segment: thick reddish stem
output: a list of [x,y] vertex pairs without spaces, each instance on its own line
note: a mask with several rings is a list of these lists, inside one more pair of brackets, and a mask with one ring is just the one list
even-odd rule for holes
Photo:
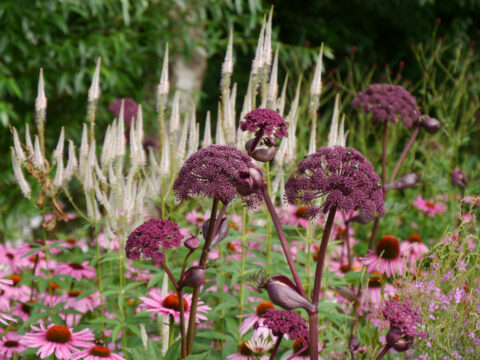
[[328,244],[336,213],[337,208],[334,207],[330,209],[323,234],[317,260],[317,265],[315,275],[313,292],[312,297],[312,302],[315,307],[315,312],[310,314],[309,313],[310,338],[309,351],[311,360],[318,360],[318,305],[320,296],[321,284]]
[[395,168],[391,176],[390,181],[390,183],[394,181],[397,175],[401,165],[403,162],[407,154],[411,147],[419,132],[420,128],[421,127],[417,126],[412,134],[412,135],[407,144],[406,144],[402,153],[396,164]]
[[262,189],[263,196],[274,225],[281,243],[283,251],[298,290],[302,296],[306,298],[301,281],[299,277],[295,266],[293,260],[284,232],[277,214],[271,200],[267,189],[265,185]]

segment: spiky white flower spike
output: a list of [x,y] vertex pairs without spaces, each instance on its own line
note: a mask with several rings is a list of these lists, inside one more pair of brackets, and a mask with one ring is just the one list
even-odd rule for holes
[[85,174],[88,155],[89,151],[88,134],[87,126],[84,122],[83,127],[81,141],[79,152],[79,167],[78,169],[80,178],[83,178]]
[[317,148],[316,143],[316,125],[312,124],[311,130],[310,133],[310,138],[309,142],[308,155],[310,155],[316,152]]
[[335,101],[331,125],[328,137],[328,142],[327,146],[331,147],[336,145],[337,143],[338,130],[339,114],[339,94],[337,94],[335,98]]
[[138,154],[139,158],[138,160],[141,165],[145,165],[146,163],[146,154],[143,147],[143,135],[144,137],[143,128],[143,109],[141,105],[138,106],[137,117],[136,128],[135,130],[136,134],[136,138],[138,145]]
[[345,147],[346,145],[346,139],[348,134],[345,133],[344,128],[345,119],[345,115],[343,113],[340,125],[338,131],[337,139],[336,144],[337,145]]
[[322,42],[315,68],[314,74],[310,88],[310,111],[317,111],[321,94],[322,88],[322,74],[323,60],[324,46]]
[[100,78],[101,56],[97,60],[96,67],[92,79],[91,85],[88,91],[88,111],[87,109],[88,117],[88,121],[90,125],[90,132],[89,134],[91,142],[94,138],[95,116],[96,111],[97,103],[100,96]]
[[264,45],[265,23],[265,16],[263,20],[262,26],[258,40],[255,56],[252,63],[252,68],[251,72],[252,76],[255,75],[259,74],[263,68],[264,62],[263,49],[264,51]]
[[215,143],[216,144],[221,145],[225,145],[226,143],[225,136],[223,131],[221,113],[221,104],[219,104],[217,120],[216,126]]
[[75,153],[75,149],[74,144],[72,140],[69,140],[68,157],[67,167],[66,168],[64,174],[64,179],[66,182],[71,180],[73,176],[74,172],[78,167],[78,164],[77,159]]
[[186,145],[187,147],[187,137],[188,133],[189,123],[188,121],[184,121],[182,128],[182,130],[178,144],[177,151],[175,152],[176,156],[176,163],[180,164],[181,163],[183,162],[187,150]]
[[30,200],[31,190],[29,183],[26,180],[23,173],[21,166],[21,164],[15,153],[15,149],[11,148],[11,156],[15,179],[21,190],[24,197],[29,198]]
[[20,162],[21,164],[26,161],[27,158],[22,148],[18,133],[16,128],[13,128],[13,134],[14,150],[17,158]]
[[211,127],[211,116],[210,111],[207,111],[206,119],[205,124],[204,135],[202,143],[202,148],[205,148],[212,144]]
[[234,29],[230,28],[227,49],[224,61],[222,65],[222,70],[221,87],[222,93],[230,87],[231,76],[233,73],[233,64],[234,66],[233,59],[233,30]]
[[39,138],[36,134],[34,140],[34,149],[33,164],[36,169],[43,171],[44,169],[44,158],[40,143]]
[[44,79],[43,72],[43,68],[41,68],[39,76],[37,96],[35,102],[36,119],[37,127],[43,129],[44,124],[47,105],[47,99],[45,95]]
[[57,161],[62,158],[63,158],[64,144],[65,132],[63,127],[62,127],[58,142],[56,148],[53,153],[53,159],[57,160]]
[[159,173],[161,177],[167,177],[170,173],[170,145],[167,138],[165,133],[163,134],[164,138],[162,142],[163,145],[162,148],[161,158],[159,168]]
[[33,154],[33,149],[34,149],[31,136],[29,126],[27,122],[25,130],[25,142],[28,152]]
[[223,105],[224,110],[224,114],[223,133],[225,137],[225,142],[228,144],[235,144],[235,138],[236,134],[235,129],[235,106],[237,89],[237,85],[238,84],[234,83],[231,93],[227,100]]
[[59,157],[57,160],[56,165],[56,171],[55,176],[53,181],[53,185],[55,188],[59,188],[62,187],[63,184],[65,179],[64,174],[64,170],[63,157]]
[[[162,70],[160,80],[160,82],[157,88],[157,106],[161,105],[161,101],[160,100],[162,96],[164,96],[168,95],[169,89],[169,53],[168,42],[165,46],[165,53],[163,61]],[[156,111],[159,111],[158,107]]]
[[273,6],[272,6],[269,14],[265,32],[265,36],[263,46],[262,57],[263,55],[263,62],[265,66],[266,64],[268,68],[271,66],[272,62],[272,24],[273,10]]
[[275,102],[277,97],[278,87],[278,63],[279,47],[277,46],[275,53],[273,64],[270,76],[270,79],[268,87],[267,98],[267,102],[266,106],[269,108],[276,110]]
[[196,113],[195,108],[191,112],[189,124],[188,139],[188,144],[187,157],[188,157],[197,151],[198,144],[197,135],[196,117]]
[[288,81],[288,74],[287,74],[284,81],[281,93],[281,95],[278,101],[278,111],[281,117],[282,116],[283,117],[284,116],[284,112],[286,100],[286,92]]
[[116,147],[115,155],[120,157],[125,155],[126,153],[126,147],[125,130],[124,109],[124,101],[122,100],[119,116],[118,121],[117,131],[116,138],[117,140],[115,141]]
[[169,127],[169,131],[172,138],[172,141],[176,142],[178,134],[177,133],[180,127],[180,115],[179,96],[180,96],[178,91],[176,91],[173,99],[172,106],[170,121]]

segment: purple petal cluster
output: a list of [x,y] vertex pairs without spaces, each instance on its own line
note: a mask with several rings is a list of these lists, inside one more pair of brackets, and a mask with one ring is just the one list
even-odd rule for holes
[[394,123],[401,119],[407,128],[411,128],[414,123],[417,122],[421,114],[414,97],[406,90],[402,86],[386,84],[372,84],[366,90],[359,92],[353,101],[352,106],[356,108],[361,108],[364,113],[370,113],[373,115],[372,120],[373,124],[381,123],[387,120]]
[[239,175],[239,172],[249,172],[249,168],[255,167],[250,157],[233,146],[227,145],[211,145],[208,147],[197,151],[188,158],[180,170],[177,178],[175,181],[173,188],[179,200],[184,200],[197,195],[201,195],[217,199],[226,204],[230,202],[239,194],[250,208],[254,207],[262,200],[261,189],[257,189],[250,194],[246,195],[240,195],[236,187],[238,183],[236,179]]
[[421,336],[424,335],[416,330],[417,325],[423,323],[423,320],[418,309],[413,309],[410,302],[408,301],[401,302],[393,300],[385,301],[383,308],[383,314],[385,318],[389,321],[391,327],[395,327],[400,329],[404,334],[412,338],[417,335]]
[[[369,216],[383,215],[385,211],[384,206],[383,194],[380,179],[370,163],[362,154],[353,148],[335,146],[333,147],[323,147],[300,162],[297,171],[291,175],[285,186],[287,201],[291,204],[299,203],[307,206],[306,216],[315,217],[322,210],[325,214],[334,207],[344,211],[361,210],[362,214]],[[316,204],[316,200],[325,196],[325,201],[320,205]]]
[[288,137],[287,127],[285,122],[283,118],[275,111],[270,109],[255,109],[248,113],[245,117],[245,121],[240,122],[240,127],[242,131],[247,131],[256,132],[263,131],[263,134],[268,136],[273,135],[279,139],[281,139],[284,137]]
[[177,224],[168,220],[162,219],[151,219],[136,228],[128,237],[125,248],[127,257],[132,260],[136,260],[142,257],[142,258],[160,263],[164,258],[164,254],[161,249],[168,249],[180,246],[183,235],[179,232],[179,228]]
[[254,329],[258,329],[260,326],[269,328],[272,332],[274,336],[284,335],[288,335],[289,339],[302,341],[302,345],[307,345],[309,341],[309,331],[305,320],[295,312],[273,309],[267,309],[260,319],[254,325]]

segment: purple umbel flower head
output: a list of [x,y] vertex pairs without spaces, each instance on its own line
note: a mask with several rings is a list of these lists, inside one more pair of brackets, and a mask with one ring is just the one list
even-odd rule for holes
[[361,107],[363,113],[370,113],[373,115],[372,120],[373,124],[389,121],[395,124],[400,118],[407,128],[411,128],[414,123],[417,122],[421,114],[414,97],[406,90],[402,86],[386,84],[371,84],[367,89],[358,93],[351,105],[355,108]]
[[400,329],[403,334],[408,336],[412,338],[418,335],[420,336],[424,334],[416,330],[417,325],[423,323],[423,320],[418,309],[413,309],[410,302],[408,301],[401,302],[393,300],[386,301],[383,305],[383,314],[385,318],[389,321],[390,327],[394,327]]
[[[300,203],[308,207],[306,216],[315,217],[322,209],[325,214],[334,207],[346,212],[358,209],[367,216],[383,215],[385,211],[384,207],[383,194],[379,177],[368,160],[356,149],[340,146],[333,147],[323,147],[300,162],[297,171],[291,175],[285,186],[287,201],[291,204]],[[316,204],[316,199],[327,196],[322,205]]]
[[249,169],[254,169],[255,167],[250,157],[233,146],[227,145],[210,145],[208,148],[201,149],[194,153],[187,159],[182,167],[174,184],[173,188],[179,200],[184,200],[196,195],[201,195],[217,199],[226,204],[230,202],[238,195],[240,195],[249,207],[255,207],[262,199],[261,188],[252,189],[252,192],[248,194],[239,194],[237,189],[239,172],[245,173],[249,173]]
[[128,237],[125,248],[127,257],[132,260],[136,260],[142,257],[143,259],[152,260],[157,263],[163,262],[164,254],[161,250],[180,246],[183,235],[179,232],[179,228],[177,224],[168,220],[162,219],[151,219],[136,228]]
[[287,127],[285,122],[283,118],[275,111],[270,109],[255,109],[248,113],[245,117],[245,121],[240,122],[240,127],[242,131],[263,132],[262,134],[268,136],[273,135],[279,139],[281,139],[284,137],[288,137]]
[[138,105],[133,98],[124,98],[122,99],[118,99],[113,103],[109,106],[109,110],[114,114],[116,118],[119,118],[122,101],[124,102],[124,120],[127,125],[130,126],[132,119],[137,117]]
[[288,335],[289,339],[296,340],[301,340],[304,347],[309,343],[309,332],[308,327],[304,319],[295,312],[273,309],[267,309],[260,319],[254,324],[254,329],[258,329],[260,327],[265,327],[269,328],[274,336],[284,335]]

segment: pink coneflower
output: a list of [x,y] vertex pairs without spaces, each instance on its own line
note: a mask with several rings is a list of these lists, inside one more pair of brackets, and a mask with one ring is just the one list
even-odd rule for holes
[[274,309],[274,305],[269,301],[263,301],[257,306],[256,311],[255,313],[251,314],[247,314],[239,316],[245,318],[245,319],[242,323],[239,328],[239,331],[242,336],[250,330],[258,320],[260,320],[261,316],[264,315],[267,309]]
[[82,263],[77,263],[73,262],[69,263],[60,263],[55,270],[56,274],[69,275],[73,277],[79,281],[83,278],[91,279],[95,279],[96,276],[95,269],[89,266],[88,267],[89,261],[85,261]]
[[84,329],[78,332],[73,332],[73,329],[70,329],[62,325],[51,325],[46,329],[41,323],[40,327],[32,326],[33,331],[24,335],[23,342],[27,348],[39,348],[36,353],[42,360],[54,353],[58,359],[71,359],[71,353],[77,350],[75,347],[85,348],[90,346],[94,338],[93,332],[89,329]]
[[416,261],[421,259],[425,253],[429,253],[429,248],[424,244],[422,242],[422,238],[418,233],[414,233],[409,236],[408,241],[405,241],[400,244],[400,250],[402,255],[405,259],[405,263],[408,264],[414,265]]
[[[153,289],[148,293],[150,297],[139,297],[144,302],[141,306],[147,311],[158,314],[171,315],[173,316],[175,322],[179,322],[180,318],[180,305],[177,293],[169,293],[163,294],[161,290],[157,289]],[[207,320],[206,316],[200,313],[206,313],[212,309],[201,301],[199,301],[197,309],[196,322],[200,322],[200,320]],[[191,303],[192,294],[186,294],[183,298],[183,302],[185,314],[185,318],[189,318]]]
[[259,357],[259,354],[253,352],[249,340],[248,340],[246,341],[245,341],[239,346],[238,353],[232,354],[227,356],[226,360],[257,360],[255,359],[263,360],[267,360],[270,358],[267,356],[263,356]]
[[438,213],[445,213],[446,209],[447,208],[445,204],[439,202],[435,203],[432,198],[428,201],[422,198],[421,195],[417,195],[419,196],[413,201],[413,205],[417,207],[420,210],[425,212],[429,215],[427,216],[433,217]]
[[5,295],[8,299],[22,301],[27,301],[29,298],[30,293],[31,289],[25,285],[21,285],[20,282],[22,281],[22,277],[17,274],[13,274],[8,278],[14,282],[9,286],[10,287],[4,289],[5,293]]
[[25,346],[23,344],[20,336],[15,332],[10,331],[1,338],[0,343],[0,358],[4,359],[11,358],[16,355],[25,350]]
[[190,224],[198,226],[202,226],[204,222],[210,218],[210,214],[208,213],[200,214],[202,213],[198,212],[194,209],[186,214],[185,218]]
[[95,344],[92,344],[85,350],[74,353],[71,358],[73,360],[81,359],[86,360],[101,360],[105,359],[116,360],[126,360],[117,354],[111,353],[110,349],[99,342]]
[[12,272],[20,272],[25,263],[25,259],[23,257],[23,250],[13,248],[11,244],[7,242],[6,244],[0,246],[0,263],[8,266]]
[[374,275],[369,278],[368,285],[364,290],[362,294],[361,305],[367,308],[371,306],[377,307],[380,303],[382,299],[390,299],[394,297],[396,293],[396,289],[393,285],[389,283],[385,283],[382,291],[382,284],[380,274],[377,272],[370,275]]
[[389,235],[385,235],[378,243],[375,251],[370,250],[363,259],[363,263],[367,266],[368,272],[373,272],[377,271],[388,276],[389,277],[395,274],[402,275],[404,270],[404,266],[399,245],[398,239]]
[[308,230],[308,223],[309,225],[307,213],[308,208],[306,206],[302,206],[290,205],[287,211],[283,211],[281,214],[281,220],[284,225],[296,226],[300,226]]

